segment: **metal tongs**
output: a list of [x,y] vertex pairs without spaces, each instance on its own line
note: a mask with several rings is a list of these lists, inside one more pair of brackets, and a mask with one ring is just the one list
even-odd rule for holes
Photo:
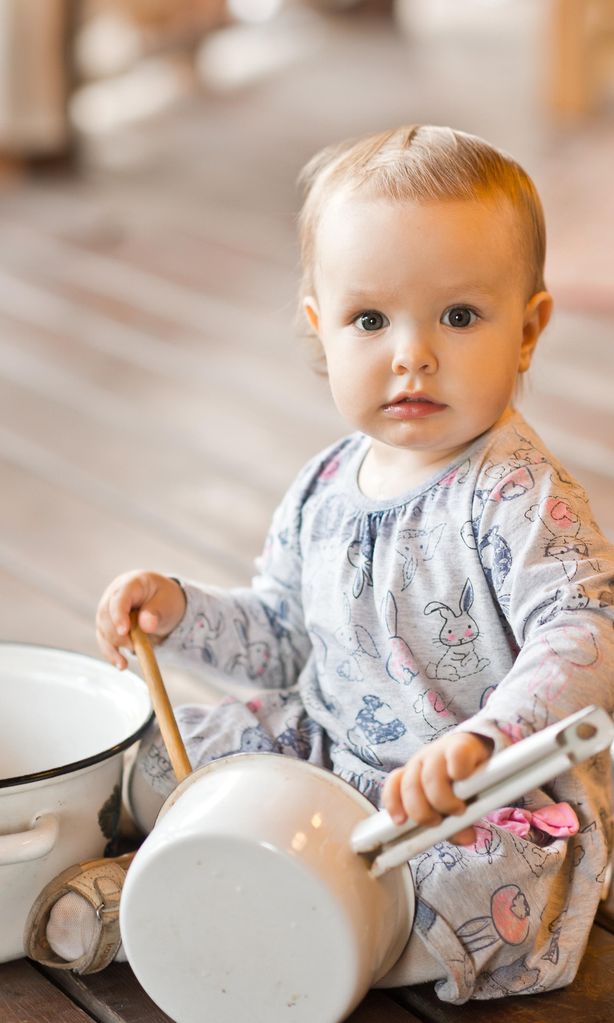
[[463,813],[446,817],[435,826],[420,826],[408,819],[403,825],[395,825],[387,811],[383,810],[361,822],[351,833],[351,846],[354,852],[368,855],[371,860],[370,873],[378,877],[474,823],[488,812],[510,804],[527,792],[538,787],[577,764],[605,750],[614,741],[614,723],[605,710],[595,706],[590,706],[507,748],[487,761],[485,765],[468,778],[455,783],[452,791],[467,804]]

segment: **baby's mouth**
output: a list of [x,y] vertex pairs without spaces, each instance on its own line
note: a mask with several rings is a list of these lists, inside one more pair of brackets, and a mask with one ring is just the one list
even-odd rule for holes
[[436,401],[430,395],[420,392],[399,394],[383,406],[384,411],[402,418],[416,418],[436,413],[446,408],[445,404]]
[[417,392],[413,394],[398,394],[392,400],[384,405],[384,409],[393,412],[405,413],[409,415],[429,414],[431,412],[436,412],[448,407],[441,402],[437,401],[428,394],[421,392]]

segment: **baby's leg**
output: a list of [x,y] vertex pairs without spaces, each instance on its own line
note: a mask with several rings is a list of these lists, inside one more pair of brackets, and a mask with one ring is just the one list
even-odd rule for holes
[[[308,719],[298,693],[282,693],[275,691],[245,703],[230,699],[215,707],[188,705],[177,707],[174,713],[194,771],[223,756],[238,753],[280,753],[311,761],[328,767],[323,730]],[[177,784],[158,726],[155,721],[142,740],[128,780],[127,793],[129,808],[138,827],[146,834],[152,830],[160,808]]]
[[416,912],[411,941],[399,961],[379,986],[416,983],[411,954],[418,946],[426,950],[438,968],[431,979],[441,978],[436,989],[440,999],[460,1004],[470,998],[491,998],[548,990],[570,983],[577,970],[600,896],[599,875],[591,861],[593,832],[554,840],[544,847],[485,821],[479,821],[475,845],[459,847],[443,841],[410,862],[416,894]]
[[414,928],[411,933],[407,945],[395,965],[375,986],[379,988],[387,988],[416,985],[429,982],[443,980],[446,973],[445,969],[429,948],[423,941],[418,931]]

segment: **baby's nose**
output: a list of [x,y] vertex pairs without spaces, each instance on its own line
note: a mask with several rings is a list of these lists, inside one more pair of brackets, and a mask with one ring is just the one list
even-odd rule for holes
[[434,352],[427,339],[417,334],[411,334],[400,338],[395,347],[392,360],[392,371],[395,375],[414,374],[418,372],[433,372],[437,367],[437,362]]

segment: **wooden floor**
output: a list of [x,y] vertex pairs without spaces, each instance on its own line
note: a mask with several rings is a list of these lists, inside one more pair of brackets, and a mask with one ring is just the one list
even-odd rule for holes
[[[612,993],[614,982],[614,937],[610,919],[605,926],[595,925],[577,977],[568,988],[529,996],[503,997],[496,1000],[472,1001],[460,1006],[452,1006],[439,1000],[431,984],[388,990],[372,990],[348,1018],[346,1023],[491,1023],[493,1017],[500,1023],[541,1023],[552,1018],[562,1023],[577,1023],[580,1019],[593,1023],[612,1023],[614,1016]],[[172,1023],[169,1017],[150,1000],[136,980],[128,964],[113,964],[102,972],[81,977],[71,973],[38,968],[26,959],[0,965],[0,1018],[3,1023],[147,1023]],[[254,1006],[253,1019],[263,1019]]]

